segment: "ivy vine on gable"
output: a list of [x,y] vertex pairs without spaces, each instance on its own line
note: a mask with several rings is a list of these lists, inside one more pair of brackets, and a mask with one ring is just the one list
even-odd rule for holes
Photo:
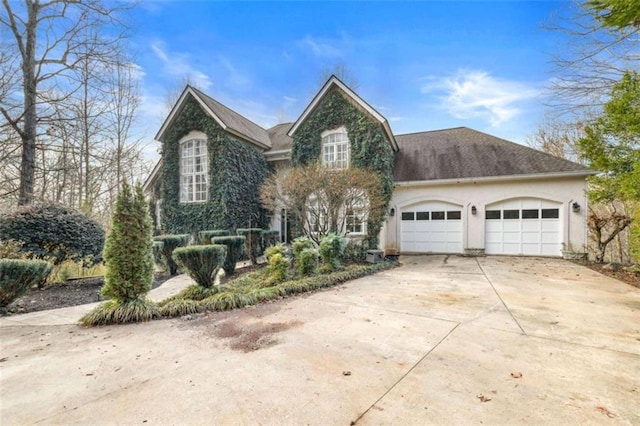
[[[170,233],[191,233],[211,229],[234,229],[240,227],[264,227],[267,222],[266,213],[259,202],[259,189],[268,172],[266,161],[259,150],[243,142],[232,138],[215,120],[205,113],[195,99],[191,97],[185,103],[183,109],[166,133],[162,145],[163,167],[161,178],[161,189],[163,201],[163,231]],[[179,163],[180,153],[179,140],[193,130],[201,131],[206,134],[209,159],[209,188],[208,201],[199,203],[181,203],[179,193],[180,188]]]
[[[394,185],[392,172],[393,168],[394,152],[379,122],[349,102],[337,89],[332,89],[324,98],[318,106],[301,125],[294,135],[292,149],[291,160],[294,167],[308,164],[320,160],[321,152],[321,132],[345,126],[350,143],[350,156],[352,165],[377,172],[381,178],[382,191],[385,202],[385,209],[387,209],[392,195]],[[378,236],[382,226],[382,220],[378,223],[368,223],[365,243],[371,248],[376,248],[378,244]]]

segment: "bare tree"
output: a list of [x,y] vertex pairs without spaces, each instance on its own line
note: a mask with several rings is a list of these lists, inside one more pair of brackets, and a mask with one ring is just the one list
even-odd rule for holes
[[[0,73],[8,75],[11,80],[19,80],[17,87],[12,84],[8,87],[0,105],[0,112],[21,141],[21,154],[18,205],[29,204],[34,198],[37,147],[39,126],[46,125],[53,105],[66,99],[79,88],[73,78],[75,69],[85,61],[111,61],[119,50],[123,32],[117,30],[124,28],[118,18],[118,11],[124,6],[95,0],[51,0],[44,2],[37,0],[26,0],[21,4],[2,0],[2,13],[0,17],[0,29],[10,35],[10,41],[2,47],[9,49],[3,54],[20,60],[3,61]],[[101,36],[101,32],[108,27],[110,31],[109,36]]]
[[527,137],[527,144],[533,148],[553,155],[558,157],[577,162],[581,161],[580,158],[577,145],[579,139],[584,136],[583,124],[579,121],[575,123],[573,122],[565,122],[555,119],[546,119],[533,134]]
[[551,93],[548,106],[558,115],[569,115],[569,121],[578,121],[598,114],[608,97],[614,84],[620,80],[625,71],[638,68],[640,57],[637,52],[640,45],[640,29],[636,27],[627,27],[615,32],[603,27],[589,8],[588,3],[576,2],[566,4],[564,8],[546,28],[563,34],[568,41],[560,47],[558,52],[552,54],[553,70],[553,78],[549,89]]

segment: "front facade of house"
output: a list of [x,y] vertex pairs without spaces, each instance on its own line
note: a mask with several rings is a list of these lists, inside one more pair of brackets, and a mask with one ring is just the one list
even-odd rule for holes
[[386,220],[382,224],[369,223],[354,213],[345,230],[353,238],[362,238],[389,254],[412,253],[459,253],[561,256],[563,251],[583,251],[586,244],[586,179],[592,172],[584,166],[464,127],[394,136],[386,119],[335,77],[331,77],[310,103],[295,123],[285,123],[264,129],[188,85],[155,138],[162,143],[162,158],[145,184],[145,190],[156,207],[156,226],[164,232],[177,233],[219,228],[268,227],[280,231],[284,241],[292,237],[287,211],[266,212],[260,207],[259,186],[274,168],[298,166],[318,161],[327,167],[339,169],[355,166],[375,171],[381,178],[381,189],[388,207]]

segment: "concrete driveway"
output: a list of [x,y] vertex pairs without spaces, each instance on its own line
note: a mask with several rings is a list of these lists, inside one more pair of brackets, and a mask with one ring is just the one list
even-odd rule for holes
[[401,258],[404,266],[318,293],[233,312],[126,326],[85,329],[72,325],[25,325],[0,321],[0,424],[268,424],[358,425],[489,424],[640,424],[640,290],[559,259],[494,257],[418,256]]

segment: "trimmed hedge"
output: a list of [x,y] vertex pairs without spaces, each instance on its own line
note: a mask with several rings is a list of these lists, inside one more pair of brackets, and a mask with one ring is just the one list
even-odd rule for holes
[[226,275],[232,275],[235,271],[236,265],[240,258],[245,241],[245,237],[241,236],[220,236],[211,238],[211,244],[221,244],[227,246],[227,254],[223,266]]
[[154,237],[154,241],[158,241],[163,243],[162,250],[162,255],[170,275],[172,276],[177,274],[178,266],[172,256],[173,251],[179,247],[187,246],[190,236],[187,234],[177,234],[175,235],[162,235]]
[[263,252],[269,247],[277,245],[279,242],[280,233],[276,230],[264,230],[261,232],[261,236],[262,250]]
[[227,247],[224,245],[195,245],[197,246],[179,247],[173,251],[173,257],[176,262],[185,269],[190,277],[199,285],[206,288],[213,288],[215,277],[220,268],[224,262],[227,252]]
[[203,245],[212,244],[212,238],[217,237],[230,236],[231,232],[227,230],[207,230],[203,231],[198,232],[199,243]]
[[27,293],[31,287],[44,283],[52,269],[52,265],[46,261],[38,260],[4,259],[0,259],[0,308],[4,308],[16,299]]
[[260,244],[261,234],[264,229],[258,228],[240,228],[236,231],[238,235],[245,237],[245,251],[247,255],[250,259],[253,265],[257,265],[257,258],[260,253]]

